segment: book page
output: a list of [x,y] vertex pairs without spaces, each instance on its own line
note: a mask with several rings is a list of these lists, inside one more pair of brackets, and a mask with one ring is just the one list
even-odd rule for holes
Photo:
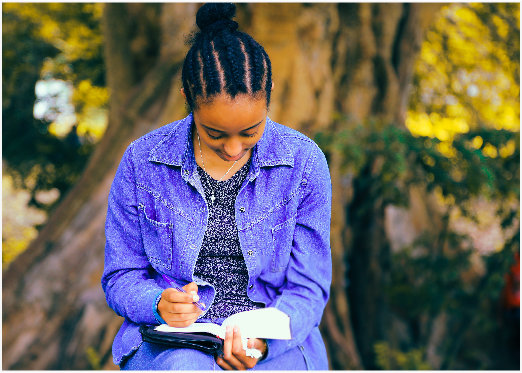
[[195,323],[187,327],[172,327],[166,324],[162,324],[154,328],[157,331],[165,332],[182,333],[200,333],[204,332],[206,333],[210,333],[224,339],[225,335],[224,330],[221,326],[213,323]]
[[236,325],[240,328],[241,336],[245,338],[283,339],[291,339],[290,324],[289,316],[277,309],[272,307],[240,312],[229,317],[223,322],[222,326],[224,329],[228,325],[232,326]]
[[224,320],[222,326],[212,323],[195,323],[187,327],[178,328],[169,326],[165,323],[155,327],[155,331],[170,332],[199,333],[203,332],[210,333],[224,339],[227,325],[233,326],[237,325],[240,329],[242,339],[251,338],[278,339],[291,339],[290,324],[289,316],[277,309],[272,307],[240,312],[233,315]]

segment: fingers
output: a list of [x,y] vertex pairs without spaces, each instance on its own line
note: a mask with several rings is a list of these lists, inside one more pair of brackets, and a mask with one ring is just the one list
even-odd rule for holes
[[194,323],[202,312],[194,303],[194,297],[198,294],[188,294],[172,288],[163,290],[159,304],[158,302],[158,313],[169,326],[180,327],[185,327]]
[[[247,357],[246,352],[243,348],[239,328],[235,327],[233,328],[228,325],[226,332],[223,348],[223,358],[215,360],[223,369],[227,369],[227,367],[234,369],[243,370],[251,368],[255,366],[258,359]],[[224,364],[220,364],[221,361]]]
[[197,295],[198,289],[198,287],[196,283],[194,282],[192,282],[188,284],[184,286],[183,285],[183,290],[187,293],[195,292]]
[[195,304],[191,303],[173,303],[167,302],[165,306],[166,307],[163,307],[164,310],[170,313],[177,314],[185,314],[200,313],[201,311]]
[[225,338],[223,346],[223,360],[230,366],[234,369],[240,369],[235,367],[241,364],[237,361],[237,360],[232,354],[233,334],[233,330],[231,326],[227,326],[226,331]]
[[243,348],[240,331],[238,327],[234,327],[233,338],[232,352],[235,357],[239,360],[242,366],[240,369],[249,369],[254,367],[257,363],[257,359],[250,357],[246,356],[246,352]]
[[184,314],[176,314],[165,312],[159,311],[159,313],[162,318],[169,326],[178,327],[186,327],[194,323],[198,318],[200,313]]
[[[194,294],[181,292],[177,290],[172,288],[167,288],[169,289],[165,289],[162,293],[162,299],[164,299],[169,302],[174,303],[193,303],[194,301]],[[198,299],[199,301],[199,296]]]
[[194,316],[196,317],[183,321],[181,321],[175,318],[170,318],[170,320],[167,316],[167,320],[165,320],[169,326],[180,328],[188,327],[189,326],[193,324],[197,320],[198,316]]
[[248,340],[247,346],[250,348],[254,348],[258,350],[264,355],[265,355],[267,349],[267,345],[265,340],[263,339],[252,338]]
[[218,357],[217,359],[216,357],[216,362],[222,369],[227,370],[236,370],[224,360],[220,357]]

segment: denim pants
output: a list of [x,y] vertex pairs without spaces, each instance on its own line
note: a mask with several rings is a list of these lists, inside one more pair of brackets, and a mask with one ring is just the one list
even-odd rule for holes
[[[170,348],[146,342],[145,341],[133,355],[120,366],[121,370],[223,370],[215,361],[214,357],[197,350],[189,349],[178,349]],[[296,347],[273,359],[260,362],[252,370],[308,370],[303,356],[299,348]]]

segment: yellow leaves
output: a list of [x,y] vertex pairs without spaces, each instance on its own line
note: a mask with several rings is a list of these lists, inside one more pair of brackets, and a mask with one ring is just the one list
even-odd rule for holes
[[499,149],[499,153],[501,157],[506,158],[514,154],[514,153],[516,149],[516,144],[514,140],[509,140],[504,146]]
[[101,35],[96,34],[84,24],[79,24],[70,30],[63,46],[63,50],[69,60],[75,60],[85,58],[92,58],[96,52],[92,47],[93,44],[102,44],[102,39]]
[[498,120],[495,127],[498,129],[505,129],[513,131],[520,131],[520,119],[519,110],[516,110],[513,106],[509,105],[505,105],[499,108],[498,116]]
[[[482,127],[487,127],[499,130],[520,131],[520,106],[519,61],[516,57],[520,43],[513,36],[519,34],[519,7],[508,4],[497,4],[493,6],[473,3],[465,4],[458,3],[449,5],[443,8],[431,29],[427,31],[416,65],[416,84],[411,109],[407,114],[406,126],[414,136],[437,137],[441,142],[437,149],[448,157],[454,157],[456,153],[451,144],[455,135]],[[517,150],[514,140],[498,149],[478,136],[472,140],[470,145],[482,152],[487,157],[509,157]]]
[[4,266],[8,264],[21,253],[36,236],[38,232],[34,227],[34,225],[43,223],[46,218],[46,214],[40,210],[26,206],[30,196],[28,192],[24,190],[15,189],[12,178],[4,172],[2,179],[2,201],[3,211],[8,213],[3,213],[2,220],[2,262]]
[[484,155],[491,158],[495,158],[498,156],[498,152],[496,148],[492,145],[488,143],[483,147],[482,151]]
[[499,36],[503,38],[506,38],[508,34],[509,30],[509,25],[501,18],[497,15],[492,15],[492,20],[496,27],[496,30]]
[[106,110],[101,109],[97,108],[87,108],[83,113],[81,120],[79,122],[77,130],[78,135],[83,136],[90,135],[96,140],[100,140],[104,133],[107,127],[108,121],[107,114]]
[[515,140],[510,140],[504,145],[498,149],[492,145],[488,143],[485,144],[483,148],[484,140],[479,136],[475,136],[471,142],[471,146],[476,149],[480,149],[482,148],[482,152],[486,157],[495,158],[499,155],[503,158],[506,158],[514,154],[516,150],[516,145]]
[[[50,133],[56,136],[63,137],[68,133],[73,125],[77,125],[77,132],[80,136],[88,134],[99,140],[103,134],[107,124],[107,105],[109,96],[106,88],[93,86],[93,81],[100,85],[103,68],[101,61],[101,54],[103,38],[100,26],[100,21],[102,16],[103,4],[99,3],[85,4],[51,3],[29,4],[9,4],[4,5],[4,11],[12,12],[23,22],[32,25],[35,30],[35,37],[56,47],[59,51],[57,56],[49,57],[45,60],[41,72],[41,78],[46,79],[60,79],[74,84],[72,101],[75,113],[64,115],[59,115],[49,127]],[[69,99],[67,105],[72,104]]]
[[440,153],[449,158],[452,158],[456,156],[458,154],[457,153],[453,146],[448,142],[442,142],[438,144],[437,145],[437,149]]
[[4,11],[15,13],[25,22],[32,23],[37,25],[37,35],[56,47],[61,50],[67,60],[87,59],[95,56],[97,47],[103,43],[101,32],[89,28],[85,22],[78,22],[75,18],[79,12],[83,12],[82,14],[90,13],[94,19],[101,19],[102,14],[103,4],[99,3],[93,4],[82,4],[83,9],[79,11],[77,6],[72,7],[71,4],[63,3],[45,3],[39,4],[23,3],[19,4],[13,3],[3,4]]
[[480,149],[483,143],[483,141],[482,137],[478,136],[477,136],[473,138],[472,142],[472,146],[476,149]]
[[[483,124],[500,129],[518,130],[514,124],[519,122],[519,103],[518,60],[513,58],[513,48],[519,48],[506,38],[514,32],[518,22],[507,23],[506,17],[519,19],[519,7],[507,11],[505,4],[497,4],[492,11],[480,4],[450,4],[442,9],[432,28],[426,34],[416,68],[418,76],[422,79],[420,83],[420,94],[421,104],[430,108],[429,112],[437,111],[442,115],[445,110],[448,117],[463,117],[472,128]],[[449,105],[445,98],[450,93],[465,105],[460,107]],[[455,109],[469,113],[456,113]],[[481,19],[476,12],[482,12]],[[471,116],[470,111],[479,114]]]
[[93,86],[91,80],[82,80],[78,85],[75,90],[73,96],[73,102],[77,103],[81,102],[84,106],[104,107],[108,104],[109,96],[108,89],[105,87],[101,87]]
[[82,80],[74,91],[73,98],[78,116],[78,123],[77,132],[79,136],[89,135],[93,136],[97,141],[103,136],[108,122],[107,113],[107,106],[109,98],[108,88],[104,87],[97,87],[92,85],[91,81],[87,80]]
[[465,133],[469,131],[469,127],[467,123],[463,118],[455,117],[444,117],[437,113],[432,113],[428,115],[425,113],[418,113],[410,110],[407,115],[406,122],[407,127],[413,135],[420,136],[435,137],[442,141],[451,141],[456,134],[461,133]]
[[409,111],[405,123],[410,132],[416,136],[432,136],[433,131],[431,123],[429,117],[426,113],[420,113]]

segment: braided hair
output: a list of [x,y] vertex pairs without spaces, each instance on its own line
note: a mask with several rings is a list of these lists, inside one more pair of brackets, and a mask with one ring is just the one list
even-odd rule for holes
[[232,98],[239,94],[246,94],[258,98],[266,97],[267,108],[270,102],[270,96],[272,84],[271,67],[270,59],[262,46],[255,41],[250,35],[237,30],[238,24],[231,19],[235,16],[236,5],[228,3],[209,3],[202,6],[196,14],[196,23],[200,30],[194,34],[188,42],[191,47],[186,56],[182,70],[182,81],[187,103],[191,111],[198,108],[198,103],[211,101],[214,96],[225,92]]

